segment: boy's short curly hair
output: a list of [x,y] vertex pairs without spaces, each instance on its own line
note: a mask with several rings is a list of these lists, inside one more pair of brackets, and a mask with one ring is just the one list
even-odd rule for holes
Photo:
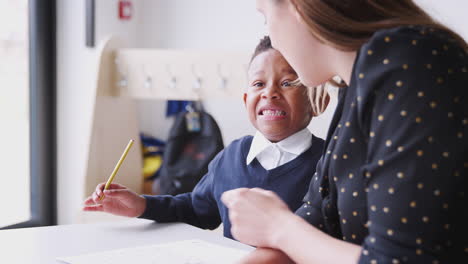
[[274,48],[272,47],[271,40],[269,36],[264,36],[257,45],[253,54],[250,60],[250,64],[252,62],[255,57],[259,55],[259,54]]

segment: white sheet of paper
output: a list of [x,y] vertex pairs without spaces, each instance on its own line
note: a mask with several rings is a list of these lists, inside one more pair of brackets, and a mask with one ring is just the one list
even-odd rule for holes
[[247,251],[221,246],[200,240],[185,240],[169,243],[165,243],[146,246],[106,251],[78,256],[64,257],[56,258],[60,261],[71,264],[126,264],[130,263],[149,264],[207,264],[234,263],[239,260],[249,252]]

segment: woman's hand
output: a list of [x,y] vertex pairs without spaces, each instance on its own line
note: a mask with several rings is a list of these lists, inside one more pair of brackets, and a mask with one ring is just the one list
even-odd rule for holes
[[[111,184],[108,190],[103,191],[105,183],[101,183],[97,185],[95,192],[83,202],[85,205],[83,209],[85,211],[98,211],[110,213],[115,215],[131,217],[137,217],[143,214],[146,208],[146,199],[120,184]],[[105,197],[101,200],[102,195]]]
[[252,189],[240,188],[223,193],[221,199],[229,210],[229,218],[232,225],[231,232],[234,237],[241,242],[255,246],[272,248],[276,248],[276,241],[283,228],[294,215],[283,201],[273,192],[257,188]]

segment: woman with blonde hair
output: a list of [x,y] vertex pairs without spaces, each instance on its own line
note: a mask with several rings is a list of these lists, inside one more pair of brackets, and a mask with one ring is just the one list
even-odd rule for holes
[[302,83],[311,88],[327,82],[337,76],[345,82],[347,88],[340,88],[339,102],[329,130],[322,158],[318,164],[303,205],[295,214],[273,193],[259,189],[239,189],[226,192],[221,199],[229,209],[233,236],[242,242],[259,247],[243,263],[251,263],[374,263],[468,263],[466,180],[468,164],[468,104],[467,100],[468,66],[467,44],[460,36],[434,20],[410,0],[257,0],[257,8],[265,17],[272,42],[296,71]]

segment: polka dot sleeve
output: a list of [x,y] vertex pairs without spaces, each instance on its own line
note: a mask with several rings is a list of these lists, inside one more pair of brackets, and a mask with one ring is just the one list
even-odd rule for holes
[[367,139],[367,161],[362,171],[366,181],[369,234],[364,240],[360,263],[439,263],[450,247],[460,247],[454,250],[462,255],[467,253],[468,243],[452,245],[453,232],[466,232],[466,185],[465,178],[468,164],[467,127],[468,118],[467,101],[468,80],[466,52],[440,33],[425,29],[399,29],[380,31],[361,51],[354,70],[358,100],[357,109],[361,130]]

